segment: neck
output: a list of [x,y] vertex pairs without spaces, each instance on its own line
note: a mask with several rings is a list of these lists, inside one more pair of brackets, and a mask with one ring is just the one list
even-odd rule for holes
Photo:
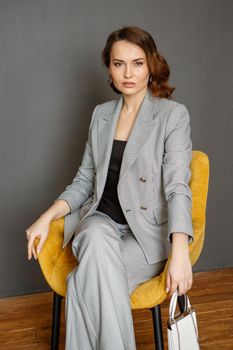
[[123,109],[128,113],[130,113],[134,111],[137,111],[140,106],[143,99],[148,89],[149,88],[146,88],[133,95],[128,95],[122,94],[123,98],[123,105],[122,109]]

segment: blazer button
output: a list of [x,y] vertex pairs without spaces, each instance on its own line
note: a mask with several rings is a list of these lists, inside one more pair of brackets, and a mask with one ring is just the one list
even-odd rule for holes
[[148,207],[140,206],[140,209],[146,210],[147,208]]
[[139,180],[143,182],[146,182],[146,179],[144,177],[140,177],[140,179]]

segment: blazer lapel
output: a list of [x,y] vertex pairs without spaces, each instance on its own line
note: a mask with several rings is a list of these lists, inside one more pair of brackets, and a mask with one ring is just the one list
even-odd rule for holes
[[[143,146],[148,139],[156,123],[156,115],[155,113],[159,98],[152,95],[151,91],[148,89],[143,99],[127,142],[125,148],[122,160],[121,168],[119,176],[119,181],[121,181],[123,177],[137,158],[140,151]],[[108,110],[104,111],[102,118],[98,122],[98,155],[97,184],[97,197],[101,197],[100,196],[105,184],[108,170],[116,127],[123,103],[123,97],[121,94],[114,107]]]
[[96,180],[97,184],[97,198],[100,198],[102,194],[101,191],[103,190],[106,180],[111,153],[112,150],[113,140],[117,123],[123,102],[123,97],[122,94],[116,102],[115,106],[106,111],[102,111],[103,115],[98,121],[97,139],[98,145],[98,163]]
[[148,89],[145,95],[140,107],[133,126],[126,145],[123,155],[119,177],[119,181],[121,181],[123,177],[136,160],[143,146],[148,139],[156,123],[155,113],[155,108],[158,104],[154,102],[159,100],[152,95],[149,89]]

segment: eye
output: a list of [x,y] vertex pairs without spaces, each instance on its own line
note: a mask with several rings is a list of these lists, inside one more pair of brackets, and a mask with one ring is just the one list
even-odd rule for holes
[[143,62],[136,62],[136,65],[139,66],[143,65]]
[[121,64],[122,63],[116,62],[113,64],[117,67],[119,67]]

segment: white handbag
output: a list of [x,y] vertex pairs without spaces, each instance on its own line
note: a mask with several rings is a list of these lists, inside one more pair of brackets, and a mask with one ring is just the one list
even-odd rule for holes
[[172,296],[170,301],[169,312],[169,319],[167,323],[167,327],[168,349],[171,350],[200,350],[199,340],[198,339],[198,332],[196,315],[195,311],[190,304],[189,298],[188,298],[187,294],[184,294],[185,300],[184,312],[175,314],[176,306],[177,305],[178,291],[176,290]]

